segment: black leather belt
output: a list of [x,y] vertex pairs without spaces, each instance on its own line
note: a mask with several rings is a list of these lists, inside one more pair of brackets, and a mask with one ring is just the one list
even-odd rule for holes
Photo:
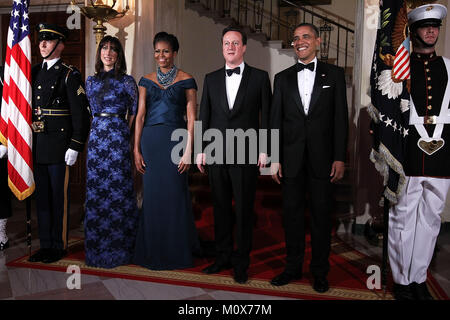
[[124,119],[126,118],[126,115],[124,114],[107,113],[94,113],[94,117],[114,117]]

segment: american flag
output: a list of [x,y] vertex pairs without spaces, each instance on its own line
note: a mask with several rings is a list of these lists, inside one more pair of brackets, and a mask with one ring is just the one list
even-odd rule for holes
[[393,68],[393,78],[399,81],[410,80],[410,39],[408,36],[404,41],[399,47],[395,56]]
[[31,103],[32,99],[31,82],[31,47],[28,10],[30,0],[14,0],[10,20],[7,39],[7,46],[4,69],[4,83],[1,109],[0,128],[0,142],[8,147],[8,163],[9,187],[19,200],[24,200],[33,193],[35,187],[33,174],[32,151],[32,131],[31,127],[32,117]]
[[[377,38],[374,50],[374,56],[370,81],[371,85],[371,105],[367,109],[373,121],[373,147],[370,157],[376,168],[384,178],[383,183],[385,187],[384,194],[391,204],[396,204],[399,196],[404,189],[406,181],[403,165],[404,161],[404,147],[408,133],[408,113],[402,107],[402,103],[409,100],[409,94],[406,81],[396,83],[392,77],[394,71],[387,57],[395,54],[395,49],[392,43],[395,30],[395,24],[398,15],[404,7],[406,0],[382,0],[380,4],[380,27],[377,32]],[[409,39],[403,43],[403,47],[409,50]]]

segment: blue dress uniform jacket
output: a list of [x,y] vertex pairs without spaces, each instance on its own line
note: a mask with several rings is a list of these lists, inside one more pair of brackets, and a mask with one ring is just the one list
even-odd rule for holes
[[43,121],[44,125],[43,132],[35,133],[33,139],[33,152],[35,162],[39,164],[49,164],[64,163],[65,153],[69,148],[79,152],[83,151],[89,133],[90,121],[90,112],[80,72],[75,68],[64,63],[60,60],[48,70],[42,70],[42,63],[35,65],[32,70],[33,96],[32,107],[33,105],[33,121]]
[[[418,116],[422,117],[427,116],[439,116],[441,109],[442,103],[447,85],[448,81],[448,76],[446,67],[442,57],[436,55],[436,53],[428,54],[422,54],[412,53],[411,58],[411,94]],[[406,159],[405,172],[406,176],[450,177],[450,167],[448,163],[450,159],[450,124],[445,124],[441,137],[445,142],[443,147],[431,155],[426,154],[417,146],[420,136],[414,125],[410,125],[406,148]],[[432,138],[436,125],[432,124],[423,125],[427,131],[429,136]]]

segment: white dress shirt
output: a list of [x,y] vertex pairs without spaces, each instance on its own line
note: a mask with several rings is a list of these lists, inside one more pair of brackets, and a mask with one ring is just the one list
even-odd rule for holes
[[[239,65],[240,69],[240,74],[233,73],[230,77],[225,72],[226,82],[226,90],[229,109],[232,110],[234,105],[241,81],[245,65],[244,61]],[[226,65],[225,68],[226,70],[231,69],[235,69]]]
[[50,60],[44,60],[42,64],[42,68],[43,66],[43,65],[46,61],[47,65],[47,70],[48,70],[60,60],[60,57]]
[[[298,80],[298,88],[304,109],[305,114],[308,115],[310,105],[311,97],[314,85],[316,73],[317,65],[317,58],[315,57],[310,63],[314,62],[314,71],[307,69],[301,70],[303,71],[298,72],[297,76]],[[298,63],[304,64],[299,59]]]

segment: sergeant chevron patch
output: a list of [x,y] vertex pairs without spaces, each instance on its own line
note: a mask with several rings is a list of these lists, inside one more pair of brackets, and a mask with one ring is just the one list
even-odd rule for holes
[[84,94],[85,96],[85,91],[81,85],[80,85],[79,89],[77,91],[77,95],[79,95]]

